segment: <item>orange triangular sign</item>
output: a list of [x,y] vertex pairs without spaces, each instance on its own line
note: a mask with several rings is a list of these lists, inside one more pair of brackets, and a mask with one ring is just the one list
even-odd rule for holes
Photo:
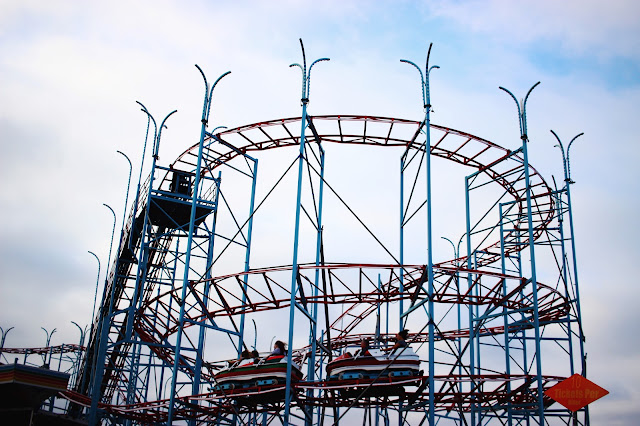
[[592,382],[578,374],[575,374],[570,377],[555,385],[544,392],[549,397],[573,412],[578,410],[608,394],[609,392]]

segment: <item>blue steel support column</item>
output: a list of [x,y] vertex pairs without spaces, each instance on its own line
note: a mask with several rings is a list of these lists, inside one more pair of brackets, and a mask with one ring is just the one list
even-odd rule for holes
[[535,246],[531,202],[531,195],[527,141],[528,143],[526,116],[526,103],[529,96],[532,91],[540,82],[538,82],[530,88],[521,105],[513,94],[503,87],[498,87],[502,90],[508,93],[516,103],[518,110],[523,153],[526,191],[528,234],[531,262],[531,279],[533,300],[535,344],[536,352],[536,364],[538,411],[539,423],[544,425],[544,408],[541,359],[540,346],[540,329],[538,303],[535,250]]
[[[403,327],[402,315],[404,311],[403,305],[404,281],[404,273],[403,269],[404,261],[404,220],[405,216],[404,207],[404,172],[406,155],[408,151],[408,146],[400,160],[400,218],[399,241],[400,250],[399,255],[400,270],[399,271],[399,293],[400,297],[399,306],[399,322],[398,329],[402,331]],[[387,322],[388,324],[388,317]]]
[[[458,373],[459,377],[462,377],[462,339],[459,335],[458,339],[458,352],[459,360]],[[456,289],[458,297],[462,296],[461,295],[461,287],[460,283],[461,279],[459,270],[461,265],[459,261],[456,262],[457,271],[456,272],[456,278],[457,282]],[[458,303],[457,311],[458,317],[458,330],[462,330],[462,310],[461,303]],[[457,258],[459,259],[461,256],[460,245],[466,234],[466,231],[465,234],[461,235],[456,248]],[[458,387],[459,393],[463,391],[462,381],[458,381]],[[462,424],[462,419],[460,419],[460,424]]]
[[572,253],[572,257],[576,303],[576,310],[578,318],[579,336],[581,360],[581,375],[586,378],[586,366],[584,352],[584,337],[582,331],[580,301],[578,281],[578,274],[576,257],[575,240],[571,199],[570,189],[570,185],[574,183],[570,175],[570,162],[569,151],[574,141],[585,133],[577,134],[570,142],[565,153],[564,146],[555,132],[552,129],[551,131],[558,141],[559,145],[555,145],[561,149],[563,160],[563,164],[565,180],[565,185],[567,196],[567,207],[569,215],[570,235]]
[[[530,338],[528,337],[526,328],[521,328],[522,331],[516,332],[515,336],[519,336],[522,348],[522,364],[524,368],[524,374],[530,375],[530,365],[528,359],[528,350],[527,343]],[[525,280],[523,274],[522,253],[519,249],[517,252],[517,269],[521,284]],[[516,239],[516,243],[518,247],[522,247],[522,232],[518,231]],[[525,299],[524,288],[522,287],[519,292],[519,297],[523,300]],[[526,320],[525,312],[520,312],[520,321],[524,323]],[[530,417],[528,414],[525,419],[525,426],[530,426]]]
[[[472,293],[473,287],[472,272],[467,272],[468,288],[468,292],[469,302],[468,306],[469,324],[469,369],[471,377],[470,386],[470,391],[474,389],[475,385],[475,381],[473,379],[475,372],[475,356],[474,343],[475,335],[473,318],[474,314],[472,301],[473,297]],[[472,271],[471,244],[471,230],[470,207],[470,190],[469,175],[465,179],[465,199],[466,221],[467,264],[467,269]],[[471,397],[471,405],[470,409],[471,419],[471,426],[475,426],[476,422],[475,412],[476,408],[474,403],[475,398]]]
[[[216,183],[217,187],[214,204],[216,207],[214,214],[207,253],[205,281],[205,287],[203,297],[204,309],[207,309],[208,305],[208,298],[211,284],[210,280],[212,277],[211,269],[212,265],[215,237],[215,232],[217,221],[217,209],[221,183],[221,172],[219,172]],[[192,385],[192,396],[200,393],[202,362],[202,356],[204,345],[206,326],[202,324],[199,331],[198,348],[196,355],[196,361],[195,372]]]
[[[559,238],[561,249],[561,279],[564,284],[566,300],[571,301],[572,296],[569,290],[569,286],[568,271],[565,242],[564,229],[564,218],[562,194],[563,190],[559,191],[555,190],[554,194],[556,207],[556,212],[558,219],[558,224]],[[568,348],[569,355],[570,373],[571,377],[575,373],[572,331],[571,310],[569,309],[566,316],[567,326]]]
[[[456,261],[455,284],[456,282],[456,293],[459,298],[460,295],[459,273],[458,271],[459,267],[459,263],[457,259],[459,259],[459,247],[457,249],[454,243],[449,239],[445,237],[440,237],[449,242],[452,246],[454,253],[454,258]],[[461,330],[461,308],[460,303],[457,303],[457,331]],[[459,335],[457,338],[457,343],[458,357],[462,356],[461,355],[461,338]],[[458,375],[461,376],[462,374],[462,363],[460,358],[458,364]],[[458,392],[462,392],[461,386],[461,382],[459,380],[457,383],[458,388]]]
[[[255,195],[258,166],[258,160],[244,154],[244,156],[254,162],[254,166],[250,201],[249,216],[246,242],[245,263],[245,267],[244,271],[248,272],[250,268],[250,258],[254,211],[255,201]],[[238,348],[238,357],[240,357],[244,343],[245,311],[241,313],[239,332],[240,332]],[[248,276],[246,273],[243,278],[243,286],[242,305],[244,305],[246,301],[248,286]]]
[[171,425],[173,421],[175,398],[177,379],[180,361],[180,353],[185,310],[185,302],[187,289],[189,286],[189,274],[192,244],[195,227],[196,204],[199,196],[199,188],[201,173],[202,156],[204,140],[211,106],[211,100],[213,92],[218,82],[231,72],[229,70],[216,79],[209,92],[209,87],[204,73],[200,67],[196,65],[204,80],[205,86],[205,95],[201,123],[201,131],[193,192],[186,252],[185,258],[184,271],[180,310],[176,340],[174,363],[171,382],[171,390],[168,411],[167,425]]
[[[478,332],[475,341],[475,352],[476,356],[475,365],[476,371],[478,375],[482,375],[481,360],[481,326],[478,324],[477,330]],[[474,300],[479,301],[480,299],[482,286],[481,282],[482,276],[477,273],[474,288]],[[473,264],[472,269],[478,271],[478,258],[479,250],[473,250]],[[475,312],[474,317],[476,322],[480,325],[479,318],[480,320],[479,304],[473,305]],[[479,380],[476,389],[481,395],[484,388],[484,381]],[[481,410],[478,411],[478,425],[481,426],[484,412]]]
[[[509,378],[511,374],[510,357],[510,337],[508,325],[508,310],[506,305],[503,305],[503,318],[505,354],[505,373],[508,378],[506,385],[506,390],[507,394],[511,394],[511,382]],[[506,273],[505,245],[504,236],[504,223],[505,219],[503,209],[503,204],[501,203],[499,207],[500,227],[501,266],[501,272],[504,276]],[[510,398],[507,402],[507,416],[508,426],[512,425],[512,406]],[[502,292],[505,300],[507,299],[507,280],[503,278]]]
[[303,56],[303,65],[295,63],[290,65],[290,67],[298,66],[302,72],[302,95],[301,99],[302,107],[301,126],[300,147],[298,159],[298,177],[296,203],[292,268],[292,275],[290,297],[290,311],[287,358],[287,369],[285,399],[284,425],[289,425],[289,420],[291,396],[292,350],[294,323],[294,317],[296,306],[296,301],[298,266],[297,262],[298,254],[301,201],[302,189],[303,168],[305,148],[305,135],[307,115],[307,107],[309,100],[309,90],[311,69],[316,63],[329,60],[329,58],[323,58],[313,61],[307,74],[305,51],[301,38],[300,43]]
[[434,389],[435,385],[434,377],[435,373],[435,331],[433,294],[434,296],[433,279],[432,233],[432,219],[431,210],[432,206],[431,189],[431,169],[430,164],[431,154],[430,131],[430,114],[431,108],[429,84],[430,71],[440,66],[435,66],[429,67],[429,60],[432,44],[430,44],[427,56],[424,77],[419,67],[412,62],[405,60],[400,61],[413,65],[420,73],[422,82],[423,99],[425,111],[425,126],[424,131],[426,135],[426,143],[425,147],[426,163],[427,207],[427,249],[428,261],[427,265],[428,283],[428,298],[429,324],[428,328],[429,338],[428,346],[429,352],[429,411],[428,416],[430,425],[435,424],[435,407],[434,403],[435,391]]
[[[459,356],[458,375],[460,379],[463,373],[462,352],[462,338],[460,335],[457,340],[458,340],[458,358]],[[459,270],[461,265],[459,260],[456,263],[456,278],[457,282],[456,287],[457,295],[460,299],[461,295],[461,279]],[[458,319],[457,323],[458,327],[458,330],[462,330],[462,310],[461,303],[459,302],[456,304],[458,305],[457,309]],[[457,258],[460,259],[460,245],[466,234],[466,233],[461,236],[459,240],[456,248]],[[459,379],[458,384],[458,390],[461,394],[463,390],[462,382]],[[462,418],[462,403],[459,404],[460,410],[460,415]],[[463,420],[461,417],[460,424],[462,424]]]
[[[180,239],[178,239],[175,246],[174,255],[173,267],[171,272],[171,281],[173,282],[177,281],[177,267],[178,259],[180,252]],[[156,395],[156,399],[164,399],[166,395],[166,388],[164,379],[165,371],[164,367],[160,372],[160,378],[156,382],[162,385],[158,387]],[[168,315],[163,325],[168,328],[170,325],[172,320]],[[169,299],[168,311],[171,312],[173,304],[174,298]],[[157,295],[160,296],[162,287],[158,286]],[[156,312],[160,302],[156,299]],[[154,317],[154,328],[157,323],[157,317]],[[171,382],[168,379],[166,383]]]
[[[322,223],[323,201],[324,177],[325,152],[319,142],[318,144],[320,155],[320,174],[317,217],[316,220],[317,229],[316,252],[316,267],[314,279],[314,300],[318,300],[319,291],[320,271],[319,267],[321,262],[322,238]],[[310,356],[308,360],[307,381],[315,381],[315,356],[317,348],[317,324],[319,304],[315,303],[312,306],[313,311],[312,315],[313,321],[310,332]],[[305,422],[306,425],[311,425],[313,417],[313,409],[308,407]],[[307,391],[308,398],[313,396],[313,389]],[[320,407],[318,407],[318,415],[320,415]]]

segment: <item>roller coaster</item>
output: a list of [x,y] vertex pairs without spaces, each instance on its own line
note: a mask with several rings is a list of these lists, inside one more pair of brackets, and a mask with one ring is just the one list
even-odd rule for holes
[[[302,77],[301,116],[209,131],[210,113],[214,89],[227,72],[210,85],[201,69],[205,90],[200,139],[169,165],[161,165],[158,156],[163,126],[173,112],[159,124],[143,105],[152,155],[143,154],[136,194],[124,224],[74,387],[63,393],[71,417],[87,417],[90,424],[299,424],[312,425],[335,424],[588,424],[588,409],[569,412],[545,395],[545,390],[575,373],[586,374],[570,192],[569,147],[560,144],[565,176],[561,187],[547,180],[528,162],[526,104],[534,85],[521,102],[504,88],[516,103],[521,134],[513,136],[519,147],[511,150],[471,134],[431,123],[430,74],[429,53],[425,69],[402,59],[420,73],[425,120],[353,115],[313,115],[308,112],[311,69],[326,57],[307,64],[303,46]],[[233,369],[244,350],[258,349],[257,336],[277,335],[288,344],[277,381],[266,363],[271,346],[251,362],[263,369],[264,380],[236,381],[222,387],[219,373]],[[464,219],[460,240],[444,238],[454,249],[450,260],[433,262],[434,241],[443,242],[432,228],[432,212],[439,204]],[[362,361],[329,378],[327,365],[354,353],[364,339],[376,354],[389,354],[382,366],[363,375]],[[465,195],[444,200],[432,196],[432,161],[457,171]],[[379,186],[380,196],[363,203],[353,201],[361,186],[374,185],[380,172],[399,184]],[[418,368],[398,368],[403,348],[420,359]],[[330,164],[346,157],[359,164],[357,176]],[[391,351],[397,331],[409,329],[404,347]],[[151,161],[149,177],[142,183],[144,159]]]

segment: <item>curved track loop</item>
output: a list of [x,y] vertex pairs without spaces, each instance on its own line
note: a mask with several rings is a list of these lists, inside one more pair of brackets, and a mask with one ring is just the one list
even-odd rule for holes
[[[517,221],[513,224],[516,231],[505,235],[506,256],[513,252],[522,250],[528,246],[527,236],[517,230],[526,229],[526,189],[522,155],[471,134],[431,123],[432,140],[431,155],[463,165],[480,172],[503,187],[513,198],[517,206]],[[308,117],[312,135],[306,137],[309,142],[333,143],[389,147],[401,147],[409,149],[424,150],[421,138],[424,122],[394,118],[348,115],[325,115]],[[216,135],[217,141],[210,137],[204,143],[210,144],[202,170],[211,173],[216,168],[242,154],[298,145],[300,137],[295,135],[300,126],[300,117],[261,122],[220,132]],[[534,229],[534,240],[539,237],[554,216],[554,202],[551,189],[538,172],[530,164],[529,168]],[[500,241],[488,243],[477,251],[485,253],[477,262],[478,268],[500,260]],[[193,145],[178,158],[174,164],[175,169],[194,169],[197,158],[197,145]],[[466,263],[466,257],[443,262],[440,266],[454,266]],[[168,187],[170,177],[166,177],[162,184]]]
[[[413,302],[424,299],[425,293],[420,283],[425,267],[413,265],[380,265],[326,264],[319,267],[315,265],[300,265],[299,270],[302,281],[312,282],[315,271],[320,268],[336,278],[332,294],[302,295],[295,297],[299,304],[345,304],[350,308],[363,307],[365,312],[352,313],[348,311],[333,322],[333,326],[340,334],[334,338],[346,345],[359,342],[348,338],[350,333],[381,301],[390,302],[405,300]],[[209,296],[207,313],[197,309],[185,311],[185,329],[207,319],[226,317],[247,313],[286,308],[290,306],[290,295],[288,287],[292,266],[271,268],[264,268],[212,278],[215,289]],[[527,302],[532,295],[522,292],[529,283],[524,278],[483,271],[457,270],[436,268],[435,279],[436,303],[475,305],[486,307],[485,315],[502,308],[520,311],[531,316],[534,310]],[[540,321],[544,323],[566,315],[568,307],[566,298],[551,287],[538,283]],[[400,294],[397,276],[383,285],[380,290],[370,280],[364,280],[357,290],[347,285],[340,283],[340,271],[354,271],[361,275],[375,275],[381,270],[391,274],[398,269],[409,271],[405,275],[404,292]],[[142,307],[142,311],[153,310],[159,316],[165,318],[175,318],[179,315],[180,305],[164,303],[168,300],[176,300],[183,289],[179,287],[149,299]],[[136,323],[137,331],[153,341],[164,341],[177,331],[177,323],[165,329],[154,325],[143,314]],[[453,283],[457,273],[472,273],[482,280],[483,293],[476,295],[469,291],[459,295]],[[438,339],[455,338],[468,335],[468,330],[454,330],[439,333]],[[190,285],[203,301],[205,281]],[[502,285],[505,280],[511,283],[509,292],[505,298],[502,294]],[[426,333],[414,337],[418,343],[429,339]],[[240,280],[245,275],[249,276],[246,293],[242,289],[244,282]],[[494,327],[490,333],[495,334],[503,332],[503,327]],[[353,319],[345,324],[345,316]],[[243,294],[247,302],[242,303]],[[344,324],[338,329],[339,321]]]
[[[522,154],[514,152],[489,141],[462,131],[432,124],[432,155],[461,164],[481,173],[504,188],[512,196],[516,211],[510,224],[513,230],[504,235],[505,257],[529,247],[526,219],[526,189]],[[424,150],[421,138],[424,123],[396,118],[346,115],[310,116],[308,123],[312,133],[307,138],[310,143],[316,142],[375,146],[380,147],[398,147]],[[204,140],[206,145],[203,172],[212,174],[215,169],[243,154],[298,145],[300,137],[295,135],[300,125],[300,117],[261,122],[226,130]],[[534,238],[541,237],[554,215],[554,200],[549,187],[542,177],[533,167],[529,166],[530,182],[533,207]],[[478,270],[499,260],[501,256],[501,241],[488,241],[484,238],[483,247],[472,250],[481,253],[475,260]],[[435,279],[448,275],[450,284],[456,270],[460,272],[477,272],[459,268],[467,263],[466,256],[436,264]],[[261,294],[256,298],[247,297],[251,312],[288,306],[287,301]],[[174,162],[173,167],[180,170],[192,170],[196,165],[198,145],[193,145]],[[204,315],[232,315],[241,311],[245,306],[231,306],[226,299],[217,303],[218,309]],[[424,266],[403,266],[414,271],[405,270],[407,285],[416,282],[415,270],[424,270]],[[372,294],[367,299],[351,296],[353,302],[376,302],[379,295]],[[421,295],[421,285],[411,297],[414,303]],[[170,184],[168,173],[159,186],[168,188]],[[401,299],[390,291],[385,294],[391,300]],[[469,303],[470,293],[457,303]],[[355,322],[361,320],[364,315],[354,315]],[[214,278],[216,283],[231,276]],[[441,303],[445,296],[436,292]],[[343,329],[345,336],[353,327]],[[241,274],[235,274],[236,285]],[[369,310],[375,309],[375,305],[368,305]],[[493,298],[500,298],[496,290]],[[152,299],[146,299],[146,305],[150,304]],[[397,283],[397,275],[389,284],[393,281]],[[290,297],[284,293],[282,299]]]
[[[512,198],[514,209],[510,233],[505,234],[505,257],[529,246],[526,218],[526,190],[522,155],[470,134],[446,127],[431,124],[432,142],[431,154],[467,167],[501,186]],[[459,268],[468,262],[465,256],[435,265],[436,302],[482,306],[486,318],[491,318],[493,312],[505,307],[521,312],[524,319],[512,326],[521,329],[532,328],[533,308],[527,303],[528,295],[522,293],[527,283],[523,278],[498,274],[481,269],[501,259],[501,241],[488,241],[486,236],[475,251],[479,253],[474,270]],[[330,264],[322,267],[327,274],[339,278],[339,272],[346,270],[385,270],[390,275],[379,291],[371,279],[357,292],[339,286],[316,298],[308,294],[298,297],[298,303],[345,304],[345,313],[330,326],[335,333],[331,340],[338,346],[353,343],[349,335],[361,321],[373,312],[380,301],[407,300],[411,306],[424,298],[424,265],[378,265]],[[215,291],[210,292],[207,310],[200,309],[202,300],[194,302],[186,312],[186,326],[206,319],[232,317],[242,312],[256,312],[287,307],[290,302],[289,285],[278,276],[291,270],[290,266],[249,270],[249,284],[244,304],[238,292],[242,272],[211,278]],[[309,142],[348,144],[423,150],[423,123],[395,118],[345,115],[310,116],[308,124],[311,131]],[[206,139],[202,171],[213,178],[215,169],[244,154],[299,145],[299,136],[295,136],[301,124],[299,117],[262,122],[224,131]],[[154,297],[153,287],[143,289],[141,309],[136,314],[135,327],[140,337],[158,357],[171,364],[175,354],[155,343],[167,342],[176,330],[177,324],[162,328],[148,320],[144,312],[153,309],[155,317],[177,318],[177,305],[163,303],[165,299],[178,300],[179,288]],[[539,239],[554,216],[554,198],[548,185],[535,169],[529,165],[530,183],[533,205],[534,238]],[[538,283],[541,325],[566,315],[568,307],[566,299],[553,289]],[[184,152],[171,166],[178,170],[193,170],[196,166],[198,148],[197,143]],[[115,412],[156,412],[152,416],[161,416],[162,401],[128,407],[110,407]],[[459,274],[472,274],[476,277],[472,287],[481,290],[458,293],[453,285]],[[126,305],[133,283],[129,280],[117,285],[115,308]],[[469,329],[443,330],[438,329],[437,339],[450,340],[469,335]],[[477,332],[491,335],[504,333],[504,326],[479,323]],[[127,227],[127,236],[135,218],[144,210],[146,200],[142,198],[132,211]],[[312,284],[311,272],[318,268],[314,265],[301,265],[300,273],[307,286]],[[115,389],[118,376],[105,377],[108,398]],[[171,179],[169,172],[160,180],[159,189],[169,190]],[[111,334],[120,335],[127,318],[111,326]],[[203,297],[202,282],[190,284],[192,293]],[[205,365],[203,377],[210,379],[215,371],[215,365]],[[425,342],[429,336],[422,332],[411,335],[414,342]],[[404,270],[404,293],[399,292],[399,277],[396,273]],[[170,243],[168,235],[165,241],[159,238],[157,256],[162,256],[162,246]],[[500,292],[504,281],[510,281],[509,293],[506,297]],[[452,402],[440,403],[439,409],[446,409]],[[469,396],[458,396],[461,405]],[[114,358],[110,363],[117,366],[120,361]],[[128,271],[121,271],[122,276],[130,275]],[[191,374],[186,367],[183,372]]]

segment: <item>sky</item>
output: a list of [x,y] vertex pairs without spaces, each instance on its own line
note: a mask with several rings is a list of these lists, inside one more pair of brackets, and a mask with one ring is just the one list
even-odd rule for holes
[[[638,223],[633,219],[640,206],[637,132],[634,123],[640,113],[640,5],[632,0],[594,1],[356,1],[118,1],[0,1],[0,212],[0,328],[16,327],[8,334],[6,347],[44,347],[46,330],[57,329],[51,344],[78,342],[79,334],[72,321],[87,325],[91,318],[98,262],[86,251],[95,251],[105,272],[113,219],[103,202],[114,208],[120,228],[129,165],[115,150],[124,151],[134,164],[134,185],[147,122],[134,101],[142,101],[157,120],[177,108],[164,133],[160,157],[167,164],[199,139],[203,84],[194,64],[200,65],[211,81],[228,70],[233,71],[216,89],[211,121],[230,128],[259,121],[299,115],[300,76],[287,65],[301,61],[298,38],[303,38],[308,60],[330,56],[331,61],[314,67],[310,114],[367,114],[420,120],[423,116],[418,74],[398,60],[407,59],[422,65],[430,42],[432,63],[441,66],[431,76],[432,122],[460,129],[514,150],[519,138],[515,105],[497,86],[504,86],[521,98],[536,81],[542,81],[528,100],[530,163],[549,181],[562,179],[562,164],[550,128],[566,143],[582,131],[571,152],[572,191],[589,378],[612,393],[590,407],[594,424],[631,425],[640,413],[640,342],[634,329],[640,318],[635,304],[640,295],[632,266],[640,260]],[[449,243],[437,242],[434,251],[443,260]]]

